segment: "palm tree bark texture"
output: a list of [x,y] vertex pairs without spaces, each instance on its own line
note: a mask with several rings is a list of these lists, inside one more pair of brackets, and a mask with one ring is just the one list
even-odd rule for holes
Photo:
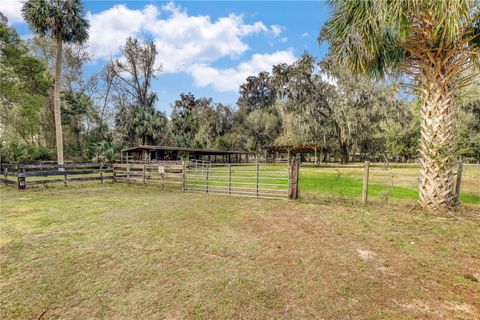
[[431,211],[444,212],[454,209],[456,204],[455,185],[455,146],[454,141],[457,115],[454,97],[455,90],[459,83],[456,82],[456,74],[467,62],[458,51],[462,50],[456,45],[443,43],[440,38],[442,33],[436,32],[436,21],[426,14],[419,19],[411,28],[411,36],[405,47],[411,58],[405,62],[404,67],[405,72],[411,75],[416,79],[418,84],[414,87],[421,101],[421,124],[420,159],[421,167],[419,195],[421,205]]

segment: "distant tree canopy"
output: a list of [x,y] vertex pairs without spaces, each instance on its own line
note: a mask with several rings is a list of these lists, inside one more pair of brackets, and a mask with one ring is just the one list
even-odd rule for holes
[[155,61],[157,53],[154,42],[148,41],[142,44],[136,39],[129,37],[122,51],[125,61],[118,59],[110,62],[107,66],[108,70],[106,71],[110,78],[107,80],[113,83],[114,90],[119,98],[116,103],[117,111],[115,121],[116,126],[122,136],[124,141],[129,145],[140,144],[152,144],[166,138],[167,132],[167,120],[165,114],[155,109],[155,105],[157,101],[157,96],[151,87],[152,81],[157,73],[161,71],[161,67],[155,67]]
[[2,158],[6,158],[15,161],[27,161],[39,159],[46,159],[52,156],[46,146],[46,141],[42,128],[45,124],[43,118],[49,94],[49,88],[52,84],[52,80],[43,62],[32,54],[24,41],[20,38],[15,30],[8,27],[6,18],[2,15],[0,21],[0,107],[1,135],[0,140],[2,148],[1,153]]
[[[415,158],[418,153],[419,127],[419,102],[401,91],[396,84],[388,81],[377,82],[358,76],[353,77],[340,66],[334,64],[329,56],[319,62],[306,51],[295,63],[275,65],[272,70],[248,77],[239,88],[239,96],[236,105],[225,105],[207,97],[197,97],[190,93],[182,93],[170,106],[170,113],[159,111],[157,95],[151,84],[162,68],[156,64],[156,48],[154,43],[128,38],[123,49],[124,59],[109,60],[101,71],[88,77],[83,76],[82,70],[89,57],[83,46],[66,44],[63,51],[63,70],[61,100],[61,116],[65,145],[65,159],[79,161],[114,161],[123,147],[141,144],[157,144],[230,150],[245,150],[264,154],[266,145],[315,143],[320,146],[321,161],[332,156],[347,163],[353,154],[382,157]],[[1,128],[0,141],[2,161],[24,161],[55,160],[55,127],[53,119],[53,81],[55,73],[55,45],[52,39],[36,36],[25,43],[2,17],[0,28],[0,86]],[[480,155],[480,100],[477,93],[480,88],[478,84],[467,89],[459,96],[461,112],[457,142],[459,154],[478,159]]]

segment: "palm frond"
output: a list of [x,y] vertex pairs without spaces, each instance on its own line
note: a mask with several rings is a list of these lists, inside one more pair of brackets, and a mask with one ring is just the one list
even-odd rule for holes
[[30,25],[32,29],[35,33],[52,37],[56,36],[60,34],[64,42],[82,44],[88,40],[88,32],[89,24],[85,17],[84,6],[80,0],[27,0],[22,7],[22,14],[24,18]]

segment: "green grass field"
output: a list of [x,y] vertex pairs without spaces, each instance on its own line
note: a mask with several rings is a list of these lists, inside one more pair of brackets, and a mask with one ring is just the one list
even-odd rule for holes
[[342,198],[326,197],[321,201],[279,201],[163,191],[157,187],[122,183],[99,184],[94,182],[21,191],[0,186],[1,213],[0,218],[0,319],[330,319],[478,319],[480,315],[480,215],[477,205],[464,205],[454,218],[429,215],[414,206],[415,202],[409,199],[377,201],[362,207],[357,200],[346,201]]
[[[332,168],[301,168],[300,185],[300,191],[306,192],[312,194],[330,195],[344,197],[351,197],[359,199],[361,197],[363,182],[363,169],[355,168],[342,168],[338,169]],[[369,197],[408,199],[414,200],[418,199],[418,168],[393,168],[391,171],[380,168],[371,168],[369,180]],[[468,168],[463,180],[463,186],[460,198],[461,202],[471,204],[480,204],[480,177],[475,176],[474,168]]]

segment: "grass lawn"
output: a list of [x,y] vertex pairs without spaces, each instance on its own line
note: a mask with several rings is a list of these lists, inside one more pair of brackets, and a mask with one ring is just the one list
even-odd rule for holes
[[[299,188],[300,192],[306,192],[312,195],[317,194],[360,199],[362,191],[363,181],[363,169],[359,168],[304,168],[300,170],[301,175]],[[370,168],[369,185],[369,197],[409,199],[414,200],[418,199],[418,181],[419,169],[415,167],[405,168],[394,168],[387,170],[383,168],[374,167]],[[480,174],[474,166],[464,165],[464,171],[460,199],[461,203],[480,205]]]
[[88,183],[22,191],[1,187],[0,246],[0,319],[7,319],[236,319],[480,319],[480,211],[477,205],[465,205],[455,218],[428,215],[414,207],[414,200],[375,200],[369,206],[360,206],[358,201],[333,198],[293,201],[262,200],[165,191],[140,185]]

